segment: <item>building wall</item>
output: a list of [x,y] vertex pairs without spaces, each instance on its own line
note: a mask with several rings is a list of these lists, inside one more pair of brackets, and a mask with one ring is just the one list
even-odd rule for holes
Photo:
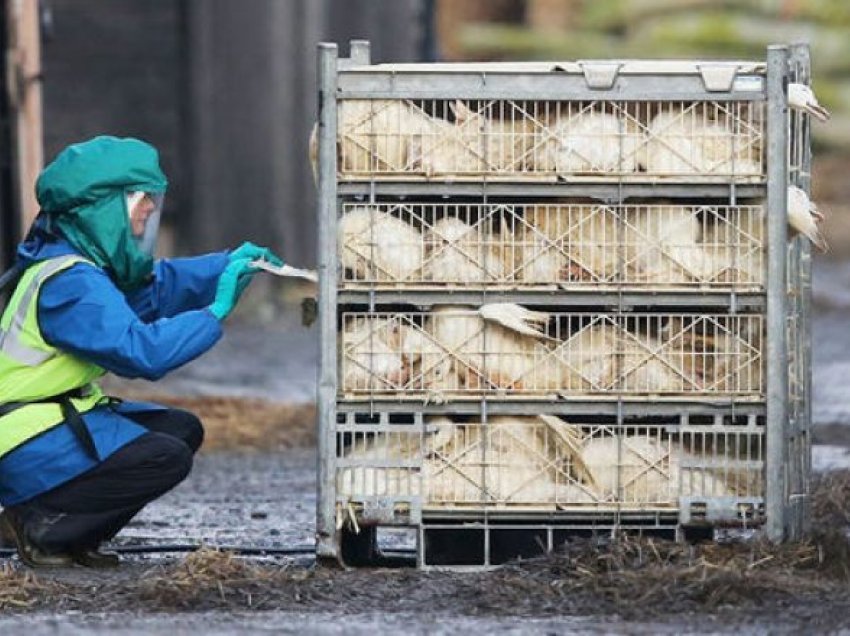
[[307,141],[316,110],[316,46],[322,39],[342,42],[341,55],[347,55],[347,41],[358,37],[373,41],[373,60],[413,61],[421,56],[424,28],[422,17],[428,0],[179,0],[53,0],[51,34],[44,42],[45,149],[47,161],[66,145],[98,134],[132,135],[146,139],[158,147],[171,184],[165,209],[179,251],[191,253],[228,247],[247,239],[268,244],[282,251],[290,262],[307,265],[315,263],[315,195],[307,155]]
[[44,131],[45,161],[49,161],[68,144],[102,134],[140,137],[160,148],[163,166],[171,182],[168,198],[169,215],[183,214],[185,205],[186,173],[181,156],[182,125],[180,112],[184,67],[181,62],[179,2],[173,0],[60,0],[46,3],[51,15],[43,39],[42,53],[43,63]]

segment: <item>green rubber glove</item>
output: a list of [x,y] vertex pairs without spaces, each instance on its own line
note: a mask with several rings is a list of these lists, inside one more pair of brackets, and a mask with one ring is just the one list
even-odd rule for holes
[[255,267],[251,265],[252,258],[242,258],[231,261],[219,277],[214,301],[209,307],[210,312],[220,321],[225,319],[232,311],[236,305],[241,294],[253,278],[253,274],[257,271]]
[[258,246],[250,242],[245,242],[239,247],[232,251],[229,255],[230,262],[246,258],[253,260],[261,259],[269,262],[277,266],[283,266],[283,260],[274,254],[270,249]]

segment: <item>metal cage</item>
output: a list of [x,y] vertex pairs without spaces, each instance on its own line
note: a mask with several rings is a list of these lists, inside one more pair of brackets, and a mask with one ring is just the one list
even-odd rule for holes
[[761,527],[773,541],[799,537],[806,529],[810,465],[810,247],[787,233],[785,216],[788,185],[810,190],[809,117],[787,109],[787,82],[810,83],[807,46],[769,46],[763,62],[594,61],[504,64],[370,64],[368,43],[356,41],[344,60],[331,43],[319,45],[320,109],[314,140],[319,198],[320,309],[318,557],[352,561],[352,545],[373,556],[376,526],[409,526],[416,530],[418,565],[488,565],[551,547],[571,533],[626,530],[682,535],[695,527]]

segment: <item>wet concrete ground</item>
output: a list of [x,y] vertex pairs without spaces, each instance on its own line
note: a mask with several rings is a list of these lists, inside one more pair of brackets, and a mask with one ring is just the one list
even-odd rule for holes
[[[235,613],[209,612],[201,614],[157,614],[140,616],[127,613],[51,616],[31,616],[26,619],[27,636],[89,636],[97,634],[117,634],[136,636],[167,636],[194,635],[202,632],[207,636],[233,636],[245,634],[299,634],[372,636],[376,634],[402,633],[411,635],[498,634],[507,636],[569,634],[601,635],[606,634],[663,635],[708,633],[715,634],[800,634],[800,624],[787,625],[779,618],[756,626],[723,624],[711,618],[664,622],[628,623],[605,617],[514,618],[506,617],[472,617],[456,614],[428,613],[426,607],[421,614],[369,612],[366,608],[358,614],[326,612],[302,613],[289,612]],[[16,633],[6,629],[20,629],[23,623],[18,619],[0,617],[0,633]]]

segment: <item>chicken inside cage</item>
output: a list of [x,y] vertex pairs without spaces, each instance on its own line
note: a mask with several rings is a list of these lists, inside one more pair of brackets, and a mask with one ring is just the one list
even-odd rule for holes
[[764,160],[761,112],[747,103],[735,102],[685,103],[660,103],[648,109],[644,166],[647,173],[662,175],[709,175],[762,176]]
[[539,507],[553,509],[587,506],[676,506],[680,497],[760,497],[763,490],[764,431],[756,427],[717,426],[671,429],[665,425],[576,424],[552,415],[515,416],[497,415],[482,419],[426,415],[423,431],[405,432],[401,426],[391,433],[347,434],[351,442],[340,445],[337,473],[337,496],[354,499],[365,496],[421,497],[427,508],[464,507]]
[[495,303],[478,306],[436,306],[428,313],[346,313],[343,318],[339,357],[341,395],[390,396],[402,399],[442,402],[494,394],[505,398],[535,395],[566,399],[575,396],[631,395],[636,397],[716,395],[751,401],[763,399],[763,316],[758,314],[698,314],[634,313],[622,316],[605,314],[533,311],[512,303]]
[[522,178],[561,178],[641,174],[672,178],[687,176],[764,177],[764,105],[756,101],[594,101],[355,99],[340,100],[338,112],[338,167],[342,177],[361,178],[389,176],[442,177],[478,177],[489,174]]
[[540,288],[727,289],[756,292],[764,287],[766,256],[765,204],[731,205],[653,203],[614,205],[575,201],[551,203],[445,204],[424,203],[346,204],[338,223],[338,250],[341,267],[340,284],[378,287],[423,286],[447,287],[496,286],[506,289]]

